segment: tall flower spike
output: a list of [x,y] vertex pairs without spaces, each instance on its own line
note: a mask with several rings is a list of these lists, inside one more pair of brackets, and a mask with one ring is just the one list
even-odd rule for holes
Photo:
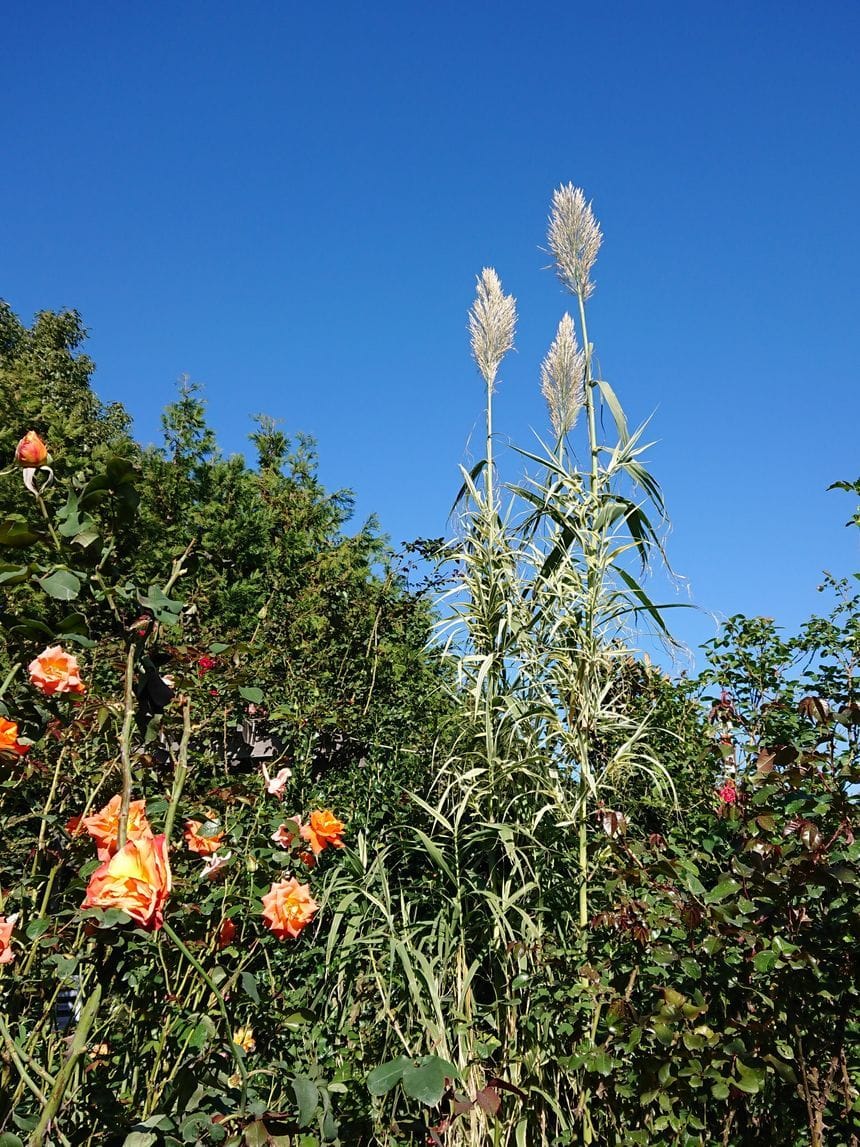
[[541,365],[541,390],[547,402],[554,431],[559,439],[572,430],[585,400],[585,354],[578,348],[573,320],[566,312],[559,324],[557,333]]
[[549,221],[548,241],[556,262],[556,268],[559,278],[572,293],[581,295],[583,299],[588,298],[594,289],[590,274],[602,242],[602,232],[582,191],[569,183],[554,190],[552,210]]
[[484,268],[477,280],[476,299],[469,313],[469,327],[473,357],[491,393],[494,389],[497,372],[502,359],[512,347],[516,322],[516,300],[511,296],[505,296],[497,273],[491,268]]

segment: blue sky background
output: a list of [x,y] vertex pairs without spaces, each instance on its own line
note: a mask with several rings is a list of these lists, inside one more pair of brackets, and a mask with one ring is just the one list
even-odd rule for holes
[[[635,422],[653,413],[652,468],[663,483],[673,524],[668,551],[700,606],[718,613],[768,614],[791,628],[822,601],[815,592],[822,566],[844,573],[857,568],[857,541],[842,527],[854,504],[825,486],[858,473],[860,181],[860,8],[855,0],[697,4],[685,2],[523,3],[242,3],[51,3],[9,6],[0,47],[0,89],[5,114],[0,202],[0,292],[26,320],[41,308],[77,307],[90,330],[99,396],[127,404],[141,440],[157,440],[159,412],[183,371],[205,384],[210,416],[226,452],[245,450],[251,414],[261,410],[317,437],[325,484],[355,489],[359,519],[374,511],[393,540],[442,534],[471,431],[480,429],[482,390],[468,353],[466,317],[478,271],[491,263],[520,303],[518,350],[503,366],[497,410],[499,432],[525,444],[546,426],[537,368],[567,302],[541,251],[552,188],[569,180],[584,187],[605,230],[589,324],[602,368]],[[714,633],[710,618],[678,612],[672,620],[691,644]]]

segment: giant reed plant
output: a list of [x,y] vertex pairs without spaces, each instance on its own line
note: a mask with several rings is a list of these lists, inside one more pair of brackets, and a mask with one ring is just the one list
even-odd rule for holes
[[[588,1094],[562,1059],[552,1018],[533,1011],[533,992],[562,975],[547,953],[576,950],[575,967],[587,962],[589,886],[597,819],[620,832],[625,818],[607,814],[617,778],[641,769],[669,796],[672,778],[649,748],[649,717],[633,719],[619,701],[618,681],[633,657],[643,627],[669,638],[661,613],[647,593],[647,570],[663,554],[657,528],[664,515],[660,490],[643,463],[642,430],[630,433],[616,393],[596,375],[585,315],[602,233],[581,191],[566,185],[554,193],[548,240],[559,278],[576,301],[581,347],[573,318],[565,313],[539,372],[553,430],[552,444],[516,451],[527,472],[518,484],[501,484],[496,468],[493,402],[502,361],[512,347],[517,311],[492,268],[482,271],[469,319],[472,353],[485,387],[486,445],[484,457],[464,478],[457,504],[457,538],[446,554],[457,576],[442,606],[441,638],[455,666],[462,714],[458,736],[441,761],[432,795],[413,798],[424,823],[410,839],[363,863],[340,903],[354,910],[357,895],[364,903],[361,928],[354,923],[341,957],[337,995],[349,1007],[357,957],[373,978],[390,1031],[387,1053],[415,1058],[432,1052],[457,1066],[453,1098],[433,1133],[464,1144],[545,1144],[562,1134],[594,1141]],[[578,1031],[587,1044],[598,1024],[584,978]],[[527,1097],[510,1119],[495,1118],[501,1096],[512,1087]],[[605,409],[616,432],[608,441],[597,435]]]

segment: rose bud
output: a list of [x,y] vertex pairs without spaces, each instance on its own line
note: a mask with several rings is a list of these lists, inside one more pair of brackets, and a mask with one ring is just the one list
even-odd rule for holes
[[21,465],[28,468],[37,468],[46,464],[48,457],[48,451],[46,446],[35,431],[29,431],[18,443],[15,454],[15,460]]

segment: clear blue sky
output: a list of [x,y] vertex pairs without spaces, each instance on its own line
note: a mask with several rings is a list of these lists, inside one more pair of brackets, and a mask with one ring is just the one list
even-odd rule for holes
[[[860,362],[858,263],[860,252],[860,6],[855,2],[667,2],[393,3],[46,3],[8,7],[0,47],[3,159],[0,183],[0,292],[26,320],[39,308],[77,307],[89,326],[100,397],[126,403],[144,442],[158,438],[158,414],[183,371],[205,384],[211,420],[226,451],[244,450],[252,413],[263,410],[318,438],[323,481],[356,489],[358,518],[375,511],[393,540],[441,534],[482,399],[464,328],[477,272],[491,263],[520,302],[518,353],[504,366],[496,416],[501,432],[525,443],[547,424],[538,389],[538,364],[567,303],[540,250],[552,188],[569,180],[584,187],[606,232],[589,323],[603,370],[636,421],[654,412],[652,467],[663,483],[673,522],[669,554],[706,610],[771,614],[790,627],[822,602],[814,591],[823,565],[844,573],[857,568],[857,542],[842,526],[853,506],[845,494],[823,492],[831,480],[856,477]],[[691,643],[714,632],[709,619],[684,617],[678,628]]]

